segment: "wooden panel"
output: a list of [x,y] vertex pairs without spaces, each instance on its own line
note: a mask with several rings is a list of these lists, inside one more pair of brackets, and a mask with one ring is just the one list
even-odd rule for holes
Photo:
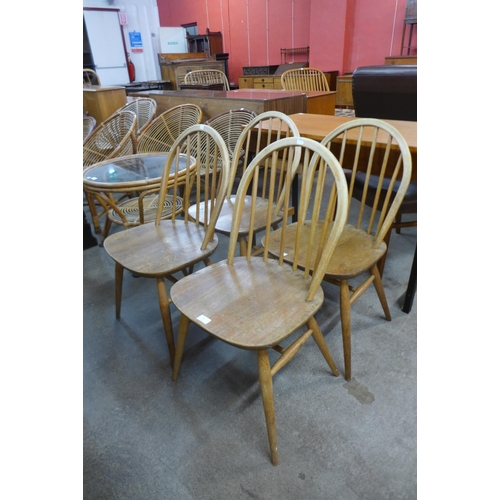
[[337,90],[336,101],[337,105],[350,106],[354,106],[352,91],[352,75],[346,75],[337,77]]
[[417,56],[391,56],[389,57],[385,57],[385,64],[388,65],[416,65],[417,63]]
[[336,92],[306,92],[307,96],[306,107],[307,113],[312,114],[335,115],[336,96]]

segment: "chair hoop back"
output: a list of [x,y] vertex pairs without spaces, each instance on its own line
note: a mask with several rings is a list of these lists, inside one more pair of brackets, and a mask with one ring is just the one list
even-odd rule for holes
[[[222,137],[216,130],[206,124],[198,124],[190,127],[181,133],[174,142],[166,161],[159,194],[156,224],[160,224],[162,209],[167,192],[175,198],[180,191],[181,182],[184,186],[184,221],[192,220],[198,225],[204,225],[206,232],[202,250],[214,238],[215,230],[215,223],[219,214],[228,188],[230,163],[228,150]],[[181,154],[185,154],[189,158],[193,158],[194,162],[185,178],[180,182],[176,180],[178,176],[177,167],[179,163],[178,159]],[[199,209],[195,210],[194,214],[188,215],[188,207],[194,200]],[[175,172],[174,179],[170,176]],[[206,151],[211,151],[207,156]]]
[[156,116],[157,104],[155,100],[151,98],[144,98],[140,97],[128,103],[118,110],[118,112],[126,110],[133,111],[136,115],[137,119],[136,130],[136,137],[138,138],[144,129],[153,121]]
[[[394,126],[380,119],[368,118],[360,118],[348,122],[338,127],[325,137],[322,143],[336,155],[349,179],[349,208],[351,218],[356,215],[352,201],[355,179],[361,175],[364,179],[363,191],[357,212],[356,227],[365,230],[369,235],[375,230],[375,247],[379,246],[392,226],[411,180],[412,163],[411,154],[407,143],[403,136]],[[376,186],[373,194],[369,188],[375,178]]]
[[290,90],[315,91],[329,91],[330,89],[324,73],[319,69],[307,67],[308,68],[296,68],[285,71],[281,76],[281,84],[283,89]]
[[190,85],[202,85],[223,84],[224,87],[223,90],[227,91],[231,90],[225,73],[219,70],[211,69],[209,70],[197,70],[191,71],[185,75],[184,79],[184,83]]
[[[284,218],[281,228],[277,231],[273,226],[272,207],[280,193],[271,188],[268,203],[268,220],[264,231],[263,244],[263,258],[266,262],[270,256],[276,256],[280,266],[284,262],[290,262],[294,269],[303,268],[305,279],[312,273],[313,277],[310,286],[308,300],[313,298],[321,283],[336,245],[347,219],[348,209],[348,196],[346,179],[339,162],[326,147],[314,140],[300,137],[289,137],[277,141],[267,146],[252,160],[241,180],[237,191],[228,252],[228,264],[232,266],[238,241],[238,233],[244,208],[250,206],[250,210],[255,210],[257,195],[256,190],[252,187],[255,170],[264,162],[269,163],[271,180],[277,178],[277,172],[281,167],[280,158],[285,158],[287,163],[282,213],[287,213],[291,203],[291,188],[294,175],[292,164],[297,156],[303,159],[303,170],[301,178],[300,195],[297,223],[289,224],[288,219]],[[306,264],[298,266],[303,254],[300,248],[307,248]],[[286,243],[289,232],[295,235],[295,244]],[[255,237],[252,223],[248,236],[249,242]],[[279,248],[278,255],[270,252],[271,239],[275,248]],[[246,258],[250,261],[252,248],[248,248]],[[327,177],[332,185],[325,189]],[[303,245],[303,238],[308,238],[308,245]],[[251,195],[251,203],[244,199]],[[321,223],[326,220],[334,221],[328,224]]]

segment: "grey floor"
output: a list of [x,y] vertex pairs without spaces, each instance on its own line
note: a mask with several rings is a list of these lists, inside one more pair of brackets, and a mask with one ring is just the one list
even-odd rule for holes
[[[401,311],[417,237],[417,228],[410,228],[392,236],[383,280],[393,320],[386,322],[373,287],[352,306],[353,378],[348,384],[343,377],[343,359],[339,315],[339,295],[336,286],[324,284],[326,300],[317,318],[341,374],[334,378],[312,339],[291,363],[274,377],[279,459],[278,467],[271,464],[258,380],[256,354],[226,345],[191,326],[178,381],[171,381],[171,368],[158,305],[155,281],[125,274],[121,320],[114,317],[114,264],[100,245],[83,251],[84,319],[84,414],[83,418],[84,499],[209,499],[298,500],[307,499],[374,500],[417,499],[417,299],[409,315]],[[227,243],[221,235],[213,261],[225,258]],[[172,305],[174,329],[180,316]]]

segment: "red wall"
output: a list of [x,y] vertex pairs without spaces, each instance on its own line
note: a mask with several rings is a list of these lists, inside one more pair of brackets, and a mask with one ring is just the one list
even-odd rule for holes
[[199,34],[204,33],[208,27],[211,31],[221,31],[223,35],[224,52],[229,52],[229,80],[237,84],[243,66],[255,66],[281,64],[280,48],[310,46],[309,65],[325,71],[337,70],[342,74],[353,71],[360,66],[384,64],[386,56],[400,54],[406,0],[190,0],[157,0],[161,26],[177,26],[197,21]]

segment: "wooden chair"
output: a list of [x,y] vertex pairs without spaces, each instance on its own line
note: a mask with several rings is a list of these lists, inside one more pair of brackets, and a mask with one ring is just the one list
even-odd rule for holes
[[86,68],[84,68],[83,71],[83,84],[88,85],[101,85],[101,83],[98,75],[94,70]]
[[185,75],[184,79],[184,83],[188,85],[204,85],[221,84],[224,86],[223,90],[228,91],[230,90],[229,82],[224,72],[219,70],[211,69],[206,69],[204,70],[195,70],[190,72]]
[[[272,463],[278,465],[278,457],[272,377],[291,360],[308,339],[312,335],[334,375],[339,374],[314,316],[323,303],[322,278],[338,240],[347,217],[347,186],[341,167],[333,155],[321,144],[310,139],[292,137],[277,141],[258,154],[248,167],[238,188],[229,242],[228,258],[178,281],[171,289],[171,300],[181,313],[172,379],[177,380],[189,326],[191,322],[220,340],[239,348],[257,352],[258,370]],[[290,233],[284,220],[282,230],[273,232],[279,193],[265,200],[269,208],[265,225],[265,239],[281,234],[279,246],[284,251],[277,260],[272,257],[266,244],[262,257],[253,257],[249,246],[244,256],[236,257],[236,252],[244,212],[251,211],[251,217],[256,217],[262,201],[258,199],[256,190],[252,188],[254,176],[263,163],[269,163],[271,179],[277,179],[282,168],[282,158],[287,158],[286,176],[282,210],[290,208],[293,171],[292,164],[295,155],[303,156],[306,167],[302,176],[298,224],[293,234],[300,235],[310,233],[311,239],[306,268],[299,271],[297,258],[289,266],[282,255],[293,251],[294,244],[282,246]],[[306,213],[312,213],[312,228],[320,218],[322,207],[328,207],[330,219],[334,210],[337,215],[334,222],[324,226],[313,235],[307,228]],[[324,189],[312,189],[315,183],[319,186],[327,179],[334,178],[337,190],[329,203]],[[277,351],[280,356],[271,368],[268,354],[269,348]],[[248,238],[254,237],[252,226]]]
[[[255,155],[276,140],[289,137],[299,137],[299,132],[293,121],[285,114],[275,111],[268,111],[260,114],[250,121],[243,130],[234,148],[230,179],[230,185],[228,193],[215,227],[216,232],[229,236],[231,230],[234,213],[235,191],[240,178],[244,173],[252,158],[251,150]],[[279,192],[283,188],[285,179],[286,169],[279,169],[277,183],[274,183],[269,166],[269,161],[263,163],[259,169],[255,169],[253,183],[259,191],[258,208],[254,213],[255,219],[250,218],[250,211],[245,210],[241,222],[239,234],[240,254],[245,256],[247,249],[247,240],[251,224],[255,233],[265,228],[267,204],[266,199],[269,195],[269,190],[276,188]],[[274,225],[278,224],[284,216],[282,212],[276,211],[274,218]],[[293,166],[295,173],[301,159],[295,156]],[[253,248],[256,254],[261,253],[261,248]],[[287,158],[283,158],[285,166]],[[284,155],[289,150],[284,149]]]
[[85,115],[84,117],[83,115],[83,143],[88,138],[96,126],[96,119],[89,115]]
[[117,111],[129,110],[135,112],[137,119],[137,124],[135,134],[137,138],[139,137],[142,132],[153,120],[156,116],[157,104],[155,100],[151,98],[143,98],[139,97],[126,104]]
[[137,146],[137,152],[169,152],[175,140],[186,130],[193,125],[201,123],[203,115],[202,109],[198,106],[194,104],[182,104],[169,109],[158,116],[147,126],[143,130],[138,139]]
[[[165,165],[158,202],[157,216],[154,224],[145,224],[112,234],[104,240],[103,247],[115,262],[115,283],[116,317],[120,317],[123,274],[125,268],[139,276],[156,279],[161,313],[170,356],[172,361],[174,357],[174,341],[165,279],[176,282],[174,274],[181,271],[185,273],[191,272],[195,264],[202,262],[206,265],[210,265],[210,257],[219,244],[214,231],[215,221],[223,202],[228,185],[230,164],[227,149],[221,136],[213,129],[204,125],[195,125],[184,131],[174,142]],[[170,175],[171,169],[183,151],[197,160],[190,172],[190,179],[183,187],[183,206],[187,207],[190,199],[196,199],[197,203],[206,209],[196,212],[194,218],[189,218],[185,212],[184,217],[161,220],[163,203],[167,195],[171,195],[175,199],[181,191],[180,182],[185,183],[184,179],[178,181],[176,172],[173,181]],[[210,174],[205,176],[204,183],[200,182],[201,171],[198,150],[203,147],[217,152],[213,156],[214,165],[222,164],[222,168],[213,168]],[[211,214],[204,218],[203,214]]]
[[[322,143],[330,149],[338,158],[349,179],[349,224],[345,227],[338,246],[329,263],[323,279],[340,286],[340,303],[344,358],[346,380],[351,380],[351,306],[369,287],[373,283],[387,320],[392,320],[377,263],[385,256],[387,249],[384,239],[391,229],[410,182],[412,166],[411,154],[404,138],[394,127],[379,119],[361,118],[349,122],[337,128],[325,137]],[[354,179],[359,179],[358,173],[362,173],[365,183],[359,203],[354,197]],[[351,280],[367,274],[367,278],[354,286]],[[376,190],[368,189],[373,176],[378,182]],[[376,148],[377,137],[379,142],[383,139],[386,144],[384,148]]]
[[[134,154],[136,142],[135,135],[136,123],[137,119],[135,113],[127,110],[114,114],[95,128],[88,138],[83,142],[83,166],[84,168],[107,159],[127,155]],[[93,226],[96,233],[101,232],[99,217],[105,213],[105,211],[98,213],[97,208],[95,204],[94,197],[91,193],[85,192],[87,201],[92,217]]]
[[317,91],[329,91],[330,89],[325,74],[320,70],[315,68],[311,68],[296,68],[285,71],[281,76],[281,84],[283,89],[288,90]]

